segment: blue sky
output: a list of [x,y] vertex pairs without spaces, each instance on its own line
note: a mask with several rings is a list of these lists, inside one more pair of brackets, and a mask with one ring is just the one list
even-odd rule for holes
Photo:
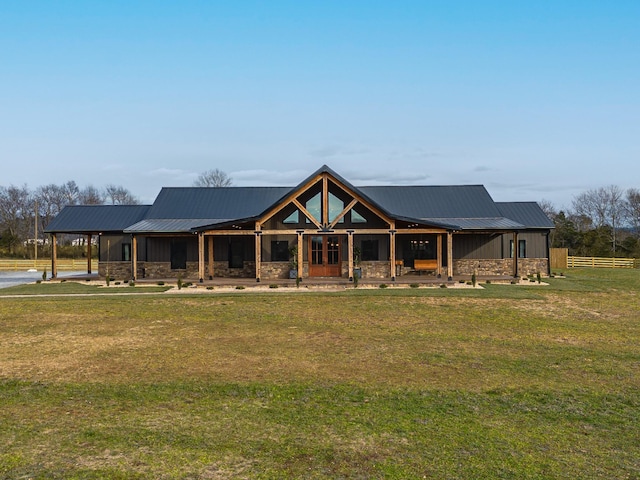
[[294,185],[325,163],[356,185],[393,184],[484,184],[496,201],[549,200],[559,207],[569,207],[574,194],[609,184],[640,189],[640,2],[634,1],[352,1],[56,1],[2,0],[0,10],[0,185],[41,185],[75,180],[80,186],[123,185],[148,204],[163,186],[189,186],[202,171],[218,167],[230,174],[236,185]]

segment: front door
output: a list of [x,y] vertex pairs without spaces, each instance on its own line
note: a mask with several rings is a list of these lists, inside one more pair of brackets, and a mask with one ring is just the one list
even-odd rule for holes
[[310,254],[309,269],[309,276],[316,276],[337,277],[341,276],[341,268],[340,247],[339,236],[316,235],[309,237],[309,250]]

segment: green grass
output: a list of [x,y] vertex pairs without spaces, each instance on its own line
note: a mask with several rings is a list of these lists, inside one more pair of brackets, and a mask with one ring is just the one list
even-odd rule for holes
[[82,283],[74,281],[66,281],[64,282],[26,284],[0,289],[0,296],[17,295],[53,295],[76,294],[111,294],[134,293],[141,293],[164,292],[171,288],[171,286],[160,287],[154,286],[137,286],[133,287],[123,283],[119,288],[112,287],[108,288],[99,285]]
[[640,331],[640,271],[569,270],[566,279],[550,279],[551,286],[486,285],[484,289],[362,289],[333,293],[212,293],[193,295],[0,298],[0,478],[436,478],[455,479],[638,478],[640,474]]

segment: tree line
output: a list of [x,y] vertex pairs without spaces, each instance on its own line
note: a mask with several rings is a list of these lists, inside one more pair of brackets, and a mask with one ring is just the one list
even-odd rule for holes
[[551,247],[568,248],[569,255],[596,257],[627,257],[640,258],[640,190],[633,188],[625,190],[615,185],[602,187],[588,190],[574,197],[570,208],[566,210],[557,210],[549,201],[541,201],[540,205],[555,225],[555,229],[551,234]]
[[[25,185],[20,187],[12,185],[6,187],[0,185],[0,256],[26,256],[32,254],[33,244],[44,243],[45,237],[43,230],[66,205],[135,205],[140,204],[139,199],[124,187],[110,184],[101,189],[91,185],[81,188],[72,180],[60,185],[50,184],[38,187],[32,191]],[[226,173],[218,169],[202,172],[192,184],[197,187],[227,187],[232,185],[232,178]],[[71,240],[71,236],[59,236],[62,242]]]
[[39,243],[46,237],[43,233],[44,228],[66,205],[139,204],[139,200],[126,188],[110,184],[103,188],[97,188],[91,185],[81,189],[73,180],[60,185],[51,184],[38,187],[34,190],[30,190],[26,185],[20,187],[12,185],[8,187],[0,186],[0,255],[27,255],[25,243],[36,243],[35,234],[37,229]]
[[[614,185],[588,190],[574,197],[570,209],[559,210],[549,201],[543,200],[538,203],[555,225],[550,237],[551,247],[568,248],[570,255],[608,257],[614,256],[640,258],[640,190],[633,188],[626,190]],[[139,204],[139,200],[126,188],[114,185],[98,188],[91,185],[81,189],[73,180],[60,185],[50,184],[31,190],[26,186],[0,186],[0,255],[26,256],[29,252],[24,242],[33,242],[37,224],[38,238],[41,242],[45,237],[43,229],[66,205]],[[201,173],[192,185],[202,187],[229,187],[233,180],[223,171],[215,169]]]

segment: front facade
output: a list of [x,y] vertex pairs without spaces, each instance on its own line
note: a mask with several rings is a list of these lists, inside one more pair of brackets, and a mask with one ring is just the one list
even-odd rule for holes
[[[354,275],[393,280],[398,276],[418,272],[449,278],[455,275],[524,275],[549,272],[548,236],[553,225],[535,202],[507,203],[494,202],[483,186],[397,186],[355,187],[327,166],[323,166],[294,188],[280,187],[164,188],[151,206],[68,206],[46,227],[56,245],[56,234],[69,233],[88,235],[88,245],[96,235],[99,239],[99,275],[120,278],[186,278],[202,281],[217,277],[262,279],[325,277],[353,279]],[[55,247],[52,269],[56,276]]]

